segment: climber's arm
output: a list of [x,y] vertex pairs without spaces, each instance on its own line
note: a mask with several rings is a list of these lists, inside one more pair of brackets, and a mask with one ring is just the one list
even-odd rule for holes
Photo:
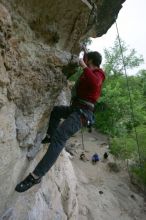
[[93,71],[87,66],[83,59],[79,59],[79,63],[82,69],[83,69],[84,81],[85,83],[85,80],[88,85],[89,82],[94,83],[95,79]]
[[86,47],[86,46],[83,45],[81,49],[82,49],[82,51],[79,56],[80,59],[81,57],[86,65],[87,63],[87,55],[88,51]]
[[79,62],[80,66],[84,69],[88,67],[87,66],[83,59],[81,58],[80,57]]
[[81,49],[82,49],[82,50],[79,56],[79,63],[80,65],[84,70],[87,66],[87,55],[88,51],[86,47],[86,46],[83,45]]

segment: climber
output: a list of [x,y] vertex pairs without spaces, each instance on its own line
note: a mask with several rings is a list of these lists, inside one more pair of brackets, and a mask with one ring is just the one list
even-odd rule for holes
[[[94,114],[93,116],[94,109],[94,105],[100,96],[103,82],[105,79],[105,75],[103,71],[100,67],[102,60],[102,56],[97,52],[92,52],[86,53],[84,48],[84,54],[85,52],[84,58],[79,58],[79,64],[83,70],[83,74],[81,75],[79,79],[76,83],[72,93],[72,98],[70,106],[58,106],[54,107],[53,111],[52,111],[46,137],[43,141],[43,143],[50,142],[50,145],[46,153],[42,159],[38,164],[32,173],[31,173],[21,182],[16,186],[15,190],[18,192],[23,192],[27,190],[36,184],[40,183],[43,176],[48,172],[55,162],[60,154],[65,145],[66,141],[75,133],[80,130],[83,126],[87,126],[88,122],[93,123]],[[60,123],[60,119],[65,119],[61,124]]]
[[92,164],[95,164],[100,160],[98,154],[96,152],[92,157]]

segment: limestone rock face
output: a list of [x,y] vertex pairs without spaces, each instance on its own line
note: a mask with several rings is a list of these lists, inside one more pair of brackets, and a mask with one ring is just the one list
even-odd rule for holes
[[[41,148],[41,141],[45,133],[50,113],[61,91],[66,87],[60,99],[59,104],[68,102],[63,94],[68,94],[67,81],[63,72],[63,68],[76,62],[76,56],[79,51],[79,43],[87,36],[95,37],[104,34],[112,24],[122,6],[123,0],[114,0],[110,1],[102,0],[63,0],[65,1],[57,0],[28,0],[0,0],[0,199],[0,215],[2,219],[26,220],[55,219],[78,219],[78,204],[76,196],[76,188],[77,184],[72,166],[66,153],[64,152],[54,167],[44,179],[41,185],[37,187],[33,190],[21,196],[14,192],[16,183],[31,171],[44,153],[45,148],[38,152]],[[36,156],[34,160],[30,162],[26,159],[26,155]]]

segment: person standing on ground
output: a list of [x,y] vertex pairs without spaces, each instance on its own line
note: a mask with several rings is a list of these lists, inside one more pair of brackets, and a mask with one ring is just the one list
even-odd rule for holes
[[96,152],[92,157],[92,164],[94,165],[100,160],[98,154]]
[[109,155],[106,151],[103,156],[105,160],[107,160]]
[[[86,125],[93,122],[94,114],[93,115],[94,110],[94,106],[96,102],[100,97],[103,81],[105,80],[105,76],[104,72],[100,67],[102,60],[102,56],[97,52],[90,52],[86,54],[86,60],[82,58],[79,60],[79,64],[83,71],[83,72],[76,84],[73,90],[73,94],[70,106],[55,106],[51,114],[46,137],[42,143],[51,142],[46,153],[42,159],[38,164],[32,173],[31,173],[21,182],[16,186],[15,190],[18,192],[23,192],[27,190],[36,184],[40,183],[42,178],[51,168],[53,166],[64,147],[67,140],[84,126],[88,126]],[[61,124],[60,123],[60,119],[65,119]]]

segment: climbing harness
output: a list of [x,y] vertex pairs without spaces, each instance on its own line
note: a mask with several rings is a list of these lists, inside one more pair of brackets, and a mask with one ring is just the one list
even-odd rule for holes
[[126,65],[124,57],[124,53],[123,52],[121,40],[118,26],[117,21],[115,20],[117,35],[120,49],[121,55],[123,66],[124,73],[126,78],[127,87],[129,98],[129,104],[131,111],[131,118],[133,123],[132,123],[135,135],[137,147],[139,159],[139,165],[142,166],[142,163],[140,155],[140,147],[138,137],[137,130],[135,126],[134,127],[135,118],[133,104],[131,92],[129,82],[127,71]]
[[88,101],[78,98],[77,101],[80,102],[80,103],[85,105],[92,109],[92,112],[94,110],[95,106],[94,104]]

